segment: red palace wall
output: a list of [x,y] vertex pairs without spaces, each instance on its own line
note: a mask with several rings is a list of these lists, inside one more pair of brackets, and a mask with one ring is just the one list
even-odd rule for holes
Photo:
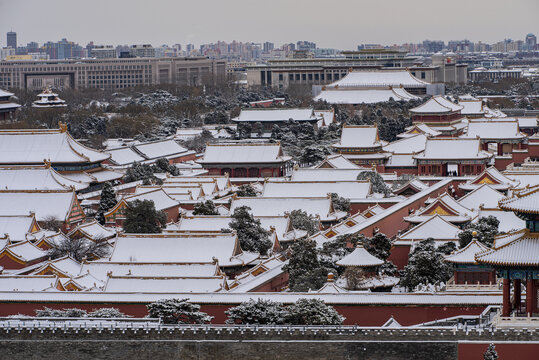
[[[449,306],[383,305],[334,305],[335,309],[346,318],[344,325],[381,326],[392,316],[401,324],[405,326],[460,315],[479,315],[487,306]],[[148,314],[145,304],[106,303],[101,304],[77,303],[66,302],[62,303],[53,303],[49,302],[35,303],[24,302],[20,303],[7,302],[0,304],[0,317],[17,314],[35,315],[35,310],[45,307],[56,309],[72,308],[74,307],[88,311],[103,307],[114,307],[126,314],[136,317],[144,317]],[[235,304],[202,304],[200,310],[214,317],[212,324],[224,324],[227,318],[225,311]]]
[[391,248],[390,255],[388,259],[389,260],[393,262],[396,267],[400,270],[403,269],[407,265],[409,252],[410,252],[410,246],[406,245],[407,246],[394,246]]
[[196,157],[196,153],[191,153],[193,154],[183,155],[183,156],[181,155],[177,157],[171,158],[169,159],[169,163],[172,164],[174,164],[192,160],[194,160],[198,157]]

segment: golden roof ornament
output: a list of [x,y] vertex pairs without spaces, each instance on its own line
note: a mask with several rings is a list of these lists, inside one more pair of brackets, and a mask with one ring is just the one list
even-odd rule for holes
[[67,124],[64,122],[59,121],[58,124],[60,131],[60,132],[64,133],[67,132]]

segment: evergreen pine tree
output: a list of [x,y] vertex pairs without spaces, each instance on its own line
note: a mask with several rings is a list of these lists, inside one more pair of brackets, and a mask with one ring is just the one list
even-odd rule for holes
[[494,345],[492,342],[487,349],[483,356],[484,360],[496,360],[498,359],[498,355]]
[[117,200],[114,188],[110,182],[105,182],[102,189],[101,193],[101,197],[98,211],[96,217],[100,224],[104,225],[105,221],[104,214],[106,212],[115,206],[117,202]]
[[210,200],[206,200],[205,202],[200,202],[195,204],[194,206],[193,215],[219,215],[219,213],[214,203]]
[[160,233],[162,229],[166,224],[167,217],[164,212],[155,210],[155,203],[151,200],[136,200],[128,203],[125,213],[126,218],[123,227],[126,233]]
[[260,219],[255,219],[250,212],[250,208],[246,206],[235,208],[232,216],[232,220],[229,225],[231,229],[236,230],[242,249],[246,251],[258,252],[262,255],[265,255],[272,245],[269,239],[270,232],[261,227]]
[[200,305],[189,303],[187,299],[162,299],[147,305],[148,311],[148,317],[153,318],[161,318],[165,324],[203,324],[209,322],[213,317],[205,313],[200,311]]

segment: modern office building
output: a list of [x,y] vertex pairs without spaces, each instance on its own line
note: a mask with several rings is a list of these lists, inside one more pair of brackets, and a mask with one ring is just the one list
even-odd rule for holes
[[171,84],[188,85],[200,85],[226,76],[226,61],[192,57],[193,58],[137,58],[115,59],[89,59],[38,61],[0,61],[0,88],[21,88],[41,90],[45,87],[61,84],[67,88],[90,88],[117,89],[141,85]]
[[95,45],[94,47],[93,45],[89,54],[90,57],[98,59],[105,59],[116,58],[117,56],[116,48],[114,46],[110,45]]
[[17,36],[16,32],[10,31],[11,32],[7,32],[7,47],[12,47],[10,48],[16,49],[17,47]]

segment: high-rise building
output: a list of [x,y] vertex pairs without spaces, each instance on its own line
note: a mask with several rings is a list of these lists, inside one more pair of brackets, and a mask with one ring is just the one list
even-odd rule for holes
[[534,34],[530,33],[528,34],[527,34],[525,38],[525,42],[524,47],[525,45],[525,50],[532,51],[536,49],[537,45],[537,38]]
[[440,51],[445,47],[445,43],[442,41],[438,41],[424,40],[423,43],[423,47],[426,52],[432,53],[436,53]]
[[274,43],[270,42],[264,42],[263,47],[263,49],[264,53],[268,53],[272,51],[274,48]]
[[16,32],[9,31],[11,32],[7,32],[7,47],[11,47],[15,49],[17,48],[17,36]]

